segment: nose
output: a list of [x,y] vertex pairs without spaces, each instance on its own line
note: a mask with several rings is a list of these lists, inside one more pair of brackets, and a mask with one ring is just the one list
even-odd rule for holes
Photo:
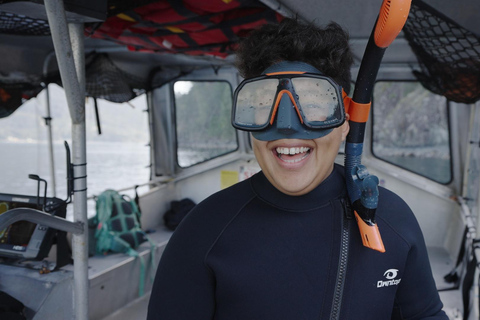
[[297,128],[301,128],[301,123],[299,117],[293,104],[290,98],[287,94],[283,94],[281,100],[279,104],[275,123],[274,121],[274,125],[279,132],[286,135],[291,135],[298,132]]

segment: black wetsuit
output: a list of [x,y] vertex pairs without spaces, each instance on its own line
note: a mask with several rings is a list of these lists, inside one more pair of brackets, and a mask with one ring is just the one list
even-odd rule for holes
[[374,320],[391,319],[446,319],[432,276],[422,233],[414,216],[408,206],[392,192],[381,188],[377,213],[377,221],[386,250],[385,254],[363,247],[356,223],[344,207],[345,185],[342,167],[336,165],[332,174],[313,191],[305,195],[296,197],[288,196],[275,189],[261,172],[249,179],[217,193],[202,202],[187,216],[173,235],[162,257],[150,299],[148,319],[201,320],[205,319],[238,320],[260,319],[264,320],[337,319]]

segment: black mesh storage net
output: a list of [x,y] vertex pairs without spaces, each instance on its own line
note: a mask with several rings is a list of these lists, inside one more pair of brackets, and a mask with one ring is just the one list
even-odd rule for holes
[[406,38],[417,57],[422,71],[414,71],[415,75],[425,88],[437,94],[443,95],[449,100],[461,103],[474,103],[480,99],[480,37],[462,27],[452,20],[423,2],[419,0],[414,0],[407,22],[403,30]]
[[86,59],[91,61],[87,61],[86,72],[86,95],[97,98],[101,98],[110,101],[119,103],[128,101],[134,98],[138,95],[142,93],[147,89],[147,85],[146,81],[139,79],[115,66],[107,54],[95,54]]
[[26,16],[12,13],[4,12],[0,11],[0,33],[14,35],[25,35],[42,36],[46,36],[50,35],[50,29],[48,23],[48,21],[44,20],[31,18]]

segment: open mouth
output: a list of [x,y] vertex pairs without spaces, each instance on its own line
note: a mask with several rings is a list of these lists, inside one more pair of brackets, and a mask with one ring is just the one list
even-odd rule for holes
[[301,161],[307,157],[310,153],[310,148],[308,147],[277,147],[276,150],[277,157],[281,160],[288,163],[296,163]]

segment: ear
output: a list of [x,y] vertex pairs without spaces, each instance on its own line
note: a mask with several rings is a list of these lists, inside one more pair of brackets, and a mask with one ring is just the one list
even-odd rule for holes
[[345,117],[345,121],[340,128],[341,128],[342,132],[342,141],[346,141],[345,140],[348,134],[350,129],[349,125],[349,121],[350,117],[348,113],[346,113]]

